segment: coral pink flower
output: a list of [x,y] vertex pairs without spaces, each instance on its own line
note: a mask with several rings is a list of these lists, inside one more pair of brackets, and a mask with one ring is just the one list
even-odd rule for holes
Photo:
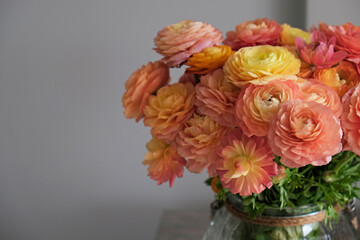
[[149,98],[148,105],[144,109],[145,116],[144,119],[144,125],[152,127],[151,132],[152,135],[167,142],[172,142],[185,122],[191,117],[194,111],[195,90],[193,85],[188,82],[184,84],[177,83],[160,88],[157,92],[156,96],[152,96]]
[[270,188],[272,185],[272,181],[271,176],[275,176],[277,173],[277,164],[273,161],[274,156],[265,138],[259,137],[248,137],[242,133],[240,129],[232,129],[223,139],[217,149],[218,158],[215,164],[216,170],[220,177],[222,185],[230,190],[234,194],[238,193],[243,196],[251,195],[253,193],[259,193],[263,191],[265,187]]
[[235,105],[235,111],[238,121],[238,127],[248,136],[256,135],[257,136],[267,136],[269,129],[269,122],[277,113],[281,103],[293,99],[301,98],[301,97],[298,85],[294,82],[290,80],[284,81],[276,80],[264,85],[256,85],[250,84],[242,88]]
[[128,118],[136,118],[136,121],[138,121],[144,116],[143,110],[151,94],[152,94],[159,88],[169,83],[170,78],[169,73],[169,68],[162,62],[158,61],[156,62],[150,62],[146,65],[143,66],[132,74],[126,82],[125,85],[126,91],[122,97],[122,102],[125,110],[124,115]]
[[143,162],[144,165],[149,165],[148,170],[148,174],[152,180],[156,180],[158,185],[168,181],[171,188],[176,177],[182,177],[184,169],[184,165],[186,165],[186,160],[180,156],[177,152],[175,147],[159,139],[153,138],[146,144],[148,151],[145,155],[145,159]]
[[180,155],[188,160],[186,168],[191,172],[200,173],[206,168],[213,164],[216,157],[215,149],[218,143],[227,132],[229,129],[217,123],[207,116],[199,116],[194,114],[193,118],[189,119],[185,124],[185,127],[179,133],[176,138],[176,143],[178,151]]
[[276,45],[282,31],[282,27],[275,21],[264,18],[265,19],[259,19],[252,21],[247,21],[240,24],[236,26],[236,31],[230,31],[226,33],[226,38],[223,43],[229,46],[234,50],[237,50],[243,47],[249,46],[264,45]]
[[310,38],[311,42],[308,44],[300,37],[296,38],[295,42],[296,42],[297,51],[300,57],[304,62],[309,64],[315,68],[313,69],[324,69],[329,68],[337,64],[342,60],[349,55],[344,51],[334,51],[335,41],[336,41],[335,37],[330,38],[328,42],[325,34],[319,31],[313,31]]
[[307,82],[301,85],[301,91],[305,101],[314,101],[324,105],[331,109],[336,117],[339,119],[343,111],[343,108],[341,100],[336,91],[319,80],[315,79],[308,79]]
[[310,164],[316,166],[325,165],[331,161],[331,157],[342,150],[341,137],[342,139],[342,131],[340,126],[340,122],[329,108],[316,102],[308,102],[300,100],[291,100],[281,104],[278,114],[270,121],[270,128],[268,136],[268,141],[271,148],[274,153],[281,157],[281,161],[285,166],[293,168],[300,167]]
[[196,85],[196,97],[195,104],[197,108],[197,112],[204,115],[208,115],[208,116],[222,125],[231,127],[236,125],[236,118],[234,114],[234,108],[236,99],[239,92],[239,89],[230,83],[224,78],[224,74],[222,70],[218,69],[213,72],[201,77],[200,83]]
[[351,23],[347,23],[343,25],[337,26],[327,25],[323,23],[319,23],[319,30],[325,33],[329,39],[332,36],[336,37],[335,49],[347,52],[349,55],[347,58],[348,61],[351,61],[357,64],[360,64],[360,26],[355,26]]
[[156,52],[164,56],[164,61],[170,66],[178,66],[182,63],[186,61],[192,54],[200,52],[205,48],[221,43],[222,39],[222,32],[211,25],[203,22],[197,22],[190,20],[186,20],[178,23],[167,26],[160,31],[158,33],[154,40],[156,47]]
[[343,99],[344,107],[344,111],[341,117],[341,121],[344,132],[344,138],[350,151],[352,151],[358,155],[360,155],[360,85],[358,84],[348,92],[344,95]]

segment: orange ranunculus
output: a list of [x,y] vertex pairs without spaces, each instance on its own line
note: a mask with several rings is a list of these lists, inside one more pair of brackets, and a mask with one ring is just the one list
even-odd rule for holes
[[339,119],[343,111],[343,108],[341,100],[336,91],[322,82],[316,79],[309,79],[303,84],[301,84],[301,92],[303,96],[305,101],[314,101],[324,105],[331,109],[336,117]]
[[190,67],[185,70],[189,73],[189,72],[197,74],[205,74],[210,72],[218,68],[222,67],[228,58],[228,57],[234,53],[230,47],[225,45],[220,45],[222,46],[215,46],[206,48],[201,51],[201,52],[193,54],[188,60],[185,64],[186,65]]
[[358,84],[344,95],[343,100],[344,105],[344,109],[343,113],[341,117],[341,121],[344,132],[344,138],[346,142],[347,150],[352,151],[358,155],[360,155],[360,85]]
[[184,169],[184,165],[186,165],[186,160],[179,155],[176,150],[174,146],[156,138],[152,138],[146,145],[148,151],[145,155],[145,159],[143,162],[144,165],[149,165],[148,170],[148,174],[153,180],[157,180],[158,185],[168,181],[171,188],[176,177],[182,177]]
[[238,127],[248,136],[256,135],[257,136],[267,136],[269,129],[269,123],[273,116],[277,114],[279,108],[281,103],[293,99],[299,99],[301,96],[298,85],[294,82],[290,80],[276,80],[264,85],[254,85],[250,84],[242,88],[235,105],[235,111],[238,121]]
[[341,138],[342,140],[342,131],[340,126],[340,122],[335,116],[332,110],[323,105],[313,101],[308,102],[301,100],[291,100],[281,104],[278,112],[270,122],[270,128],[268,136],[268,142],[273,152],[277,155],[281,157],[281,163],[286,166],[292,168],[302,167],[309,164],[316,166],[328,164],[331,160],[332,156],[340,152],[342,149]]
[[300,60],[285,47],[276,46],[262,45],[263,46],[245,47],[240,49],[234,54],[230,56],[223,67],[226,79],[238,87],[242,87],[250,83],[257,85],[262,85],[276,79],[283,78],[286,74],[286,78],[295,80],[298,77],[294,76],[299,72],[301,63]]
[[357,71],[356,67],[353,63],[346,61],[341,61],[339,65],[335,67],[328,69],[323,69],[314,71],[314,77],[320,80],[335,90],[339,95],[341,97],[350,89],[359,83],[360,77]]
[[264,45],[276,45],[280,36],[282,29],[280,25],[276,21],[263,18],[264,19],[259,19],[252,21],[247,21],[240,24],[236,26],[236,31],[230,31],[226,33],[226,38],[223,43],[229,46],[234,50],[237,50],[243,47],[249,46]]
[[125,110],[124,115],[128,118],[136,118],[136,121],[138,121],[144,116],[143,110],[151,94],[152,94],[159,88],[167,84],[170,80],[169,71],[168,67],[161,61],[151,62],[143,66],[132,74],[126,82],[125,85],[126,91],[122,97],[122,102]]
[[192,54],[200,52],[205,48],[221,43],[222,39],[222,32],[211,25],[204,22],[197,22],[190,20],[187,20],[174,24],[164,27],[161,31],[160,30],[154,40],[156,47],[156,52],[164,56],[164,61],[170,66],[178,66],[182,63],[186,61]]
[[239,89],[225,79],[222,69],[218,69],[201,77],[200,83],[196,85],[196,97],[195,104],[197,108],[197,112],[208,116],[222,125],[230,127],[236,126],[236,118],[234,112],[234,108],[236,99],[239,93]]
[[274,156],[265,138],[256,136],[248,137],[242,133],[240,129],[232,129],[223,139],[220,143],[216,151],[217,151],[218,157],[215,163],[216,170],[220,178],[222,185],[230,190],[234,194],[238,193],[242,196],[247,196],[255,193],[259,193],[263,191],[265,187],[270,188],[272,185],[272,181],[271,177],[277,175],[277,165],[275,161],[273,161]]
[[204,169],[209,167],[213,164],[216,157],[215,149],[218,143],[221,139],[227,132],[228,128],[221,125],[211,119],[207,116],[200,116],[193,114],[195,115],[186,122],[185,121],[184,127],[179,133],[175,139],[177,148],[180,155],[188,160],[186,168],[191,172],[197,173],[201,173]]
[[152,96],[149,98],[148,105],[144,109],[145,116],[144,119],[144,125],[152,127],[151,134],[156,137],[165,141],[169,142],[173,141],[185,122],[191,117],[194,111],[195,90],[193,85],[188,82],[184,84],[177,83],[160,88],[157,92],[156,96]]
[[351,61],[357,64],[360,64],[360,26],[355,26],[351,23],[347,23],[343,25],[337,26],[328,25],[323,23],[319,23],[319,30],[325,33],[328,38],[335,36],[336,40],[335,47],[336,50],[344,51],[350,54],[347,58],[348,61]]

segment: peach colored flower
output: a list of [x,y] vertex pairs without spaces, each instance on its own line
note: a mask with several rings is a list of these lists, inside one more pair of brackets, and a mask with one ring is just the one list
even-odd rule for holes
[[350,89],[356,85],[360,81],[360,77],[357,70],[355,64],[347,61],[341,61],[339,65],[335,67],[328,69],[323,69],[314,71],[314,77],[320,80],[335,90],[341,98],[349,89]]
[[280,25],[276,21],[263,18],[264,19],[259,19],[252,21],[247,21],[240,24],[236,26],[236,31],[230,31],[226,33],[226,38],[223,43],[229,46],[234,50],[237,50],[243,47],[249,46],[264,45],[276,45],[280,36],[282,29]]
[[246,196],[255,193],[259,193],[263,191],[265,187],[270,188],[272,185],[272,181],[271,176],[275,176],[277,173],[277,164],[273,161],[274,156],[265,138],[259,137],[248,137],[242,133],[240,129],[232,129],[223,139],[217,149],[218,158],[215,163],[216,170],[220,177],[222,185],[230,190],[234,194],[238,193],[242,196]]
[[158,185],[168,181],[171,188],[176,177],[182,177],[184,169],[184,165],[186,165],[186,160],[179,155],[176,150],[174,146],[156,138],[152,138],[146,145],[148,151],[145,155],[145,159],[143,162],[144,165],[149,165],[148,170],[148,174],[152,180],[156,180]]
[[325,33],[327,36],[329,38],[333,36],[336,38],[335,49],[338,50],[347,52],[349,55],[347,58],[348,61],[351,61],[357,64],[360,64],[360,26],[355,26],[351,23],[347,23],[343,25],[337,26],[327,25],[323,23],[319,23],[319,30]]
[[343,113],[341,117],[341,121],[344,132],[344,138],[350,151],[352,151],[358,155],[360,155],[360,85],[358,84],[348,92],[344,95],[343,99],[344,109]]
[[341,151],[342,147],[341,141],[342,137],[342,132],[339,121],[328,107],[313,101],[309,102],[298,100],[291,100],[281,104],[278,113],[270,122],[270,128],[268,136],[268,141],[271,148],[274,153],[281,157],[281,163],[290,168],[301,167],[310,164],[317,166],[328,164],[331,160],[331,157]]
[[281,24],[282,30],[280,37],[280,44],[282,45],[295,46],[295,39],[298,37],[300,37],[305,40],[306,44],[310,42],[310,33],[302,30],[298,28],[292,27],[291,26],[287,24],[283,24],[282,26]]
[[201,77],[200,83],[196,85],[196,97],[195,104],[197,108],[197,112],[204,115],[208,116],[222,125],[230,127],[236,126],[236,118],[234,112],[235,101],[240,90],[230,83],[224,78],[224,74],[222,70],[218,69],[213,72],[208,74]]
[[186,168],[191,172],[200,173],[206,168],[213,164],[216,157],[215,149],[218,143],[221,139],[227,132],[229,129],[217,123],[207,116],[201,116],[194,114],[194,116],[187,121],[184,128],[180,131],[175,140],[178,151],[180,155],[188,160]]
[[194,111],[194,107],[195,91],[194,86],[188,82],[184,84],[176,83],[171,85],[165,86],[158,90],[156,96],[150,96],[148,104],[144,110],[145,115],[144,120],[144,125],[152,127],[151,132],[152,135],[167,142],[173,141],[185,122],[191,117]]
[[235,111],[238,121],[238,127],[248,136],[256,135],[257,136],[267,136],[269,129],[269,122],[277,113],[281,103],[293,99],[301,98],[301,96],[298,85],[294,82],[290,80],[285,81],[276,80],[264,85],[256,85],[250,84],[242,88],[235,105]]
[[182,63],[186,61],[192,54],[196,53],[201,52],[204,48],[209,47],[222,42],[222,32],[215,28],[211,25],[204,22],[197,22],[190,20],[187,20],[174,24],[164,27],[161,31],[160,30],[154,40],[156,47],[156,52],[164,56],[163,60],[170,66],[178,66]]
[[158,61],[156,62],[150,62],[146,65],[144,65],[139,69],[132,74],[126,82],[125,85],[126,91],[122,97],[123,106],[125,110],[124,115],[128,118],[136,118],[136,121],[138,121],[144,116],[143,110],[151,94],[152,94],[159,88],[169,83],[170,79],[168,67],[162,62]]
[[248,47],[242,48],[235,53],[234,55],[230,56],[223,67],[226,79],[238,87],[241,87],[249,83],[260,85],[266,84],[270,81],[285,77],[280,75],[285,75],[288,80],[292,74],[292,79],[295,80],[296,78],[295,74],[299,73],[301,61],[294,56],[289,50],[284,47],[264,45],[262,46]]
[[217,69],[218,68],[222,67],[230,55],[234,54],[234,50],[233,52],[230,47],[225,45],[221,45],[223,46],[215,46],[206,48],[201,51],[201,52],[193,54],[188,60],[185,64],[186,65],[190,67],[186,69],[186,72],[189,72],[197,74],[205,74]]
[[336,91],[319,80],[315,79],[308,79],[306,83],[302,84],[301,85],[301,92],[304,97],[305,102],[306,101],[314,101],[316,102],[324,105],[331,109],[336,117],[339,119],[343,111],[343,108],[341,100]]
[[287,177],[286,168],[284,166],[280,165],[279,167],[278,165],[278,172],[276,176],[272,177],[272,181],[275,185],[276,184],[280,183],[281,180]]
[[311,33],[311,41],[308,45],[305,40],[299,37],[295,39],[298,55],[300,56],[301,60],[309,64],[311,68],[318,69],[326,69],[331,67],[337,64],[346,57],[349,55],[344,51],[335,51],[334,49],[336,38],[332,37],[327,41],[325,34],[319,31],[315,31]]

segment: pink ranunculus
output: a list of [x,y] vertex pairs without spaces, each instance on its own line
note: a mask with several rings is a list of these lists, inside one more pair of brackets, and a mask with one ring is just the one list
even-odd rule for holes
[[315,79],[308,79],[305,83],[301,85],[301,91],[305,101],[314,101],[324,105],[331,109],[336,117],[339,119],[343,111],[343,106],[340,98],[336,91],[319,80]]
[[255,193],[259,193],[263,191],[265,187],[270,188],[272,185],[272,181],[271,177],[277,175],[277,165],[275,161],[273,161],[274,156],[266,140],[266,138],[253,136],[254,137],[248,137],[242,133],[240,129],[232,129],[222,140],[217,148],[218,157],[215,163],[215,167],[218,174],[219,174],[222,185],[230,190],[234,194],[238,193],[243,196],[247,196]]
[[222,125],[230,127],[236,126],[236,118],[234,112],[235,102],[240,90],[232,84],[225,79],[224,74],[222,69],[218,69],[201,77],[200,83],[195,86],[196,93],[195,106],[197,107],[196,111],[201,114],[208,116]]
[[216,156],[215,149],[222,137],[227,133],[229,129],[219,124],[207,116],[201,116],[194,114],[194,116],[186,122],[184,127],[178,134],[175,140],[176,145],[178,151],[180,155],[188,160],[186,168],[191,172],[198,173],[202,173],[204,169],[212,166],[215,160]]
[[230,31],[226,33],[226,39],[224,40],[224,44],[230,46],[233,50],[237,50],[243,47],[249,46],[264,45],[276,45],[282,31],[282,27],[275,21],[264,18],[265,19],[259,19],[252,21],[247,21],[240,24],[236,26],[236,31]]
[[122,101],[124,109],[125,109],[124,114],[127,118],[136,118],[136,121],[138,121],[143,117],[144,113],[144,108],[147,103],[149,98],[156,90],[169,83],[170,79],[169,73],[169,69],[164,63],[160,61],[150,62],[146,65],[143,66],[132,74],[126,82],[125,85],[126,91],[122,97]]
[[200,52],[206,47],[210,47],[216,44],[220,44],[222,40],[222,32],[211,25],[204,22],[198,22],[190,20],[186,20],[175,24],[169,25],[160,30],[154,40],[156,47],[156,52],[164,56],[163,60],[171,67],[178,66],[187,60],[192,54]]
[[281,104],[278,114],[270,121],[270,128],[268,136],[268,141],[271,148],[274,153],[281,157],[281,163],[288,167],[292,168],[301,167],[310,164],[317,166],[328,164],[331,160],[332,156],[336,154],[342,150],[342,146],[341,142],[342,136],[342,131],[340,126],[340,122],[335,116],[331,109],[319,103],[311,101],[310,102],[299,100],[291,100]]
[[319,23],[319,30],[325,33],[328,38],[334,37],[336,38],[335,49],[338,50],[347,52],[349,55],[347,58],[348,61],[352,61],[356,64],[360,64],[360,26],[355,26],[351,23],[347,23],[343,25],[337,26],[328,25],[323,23]]
[[299,99],[301,96],[298,85],[294,81],[282,79],[273,81],[265,85],[256,85],[250,84],[242,88],[242,89],[237,99],[235,107],[235,112],[238,120],[237,125],[247,136],[257,135],[255,136],[267,136],[269,129],[269,123],[273,116],[277,114],[279,108],[281,103],[293,99]]
[[156,180],[158,185],[168,181],[171,188],[176,178],[182,177],[186,160],[180,156],[177,152],[176,148],[171,144],[166,143],[166,142],[156,138],[152,138],[146,145],[148,151],[145,155],[145,159],[143,162],[144,165],[149,165],[148,170],[148,174],[152,180]]
[[341,121],[344,132],[344,138],[347,143],[347,148],[352,151],[358,155],[360,155],[360,85],[358,84],[344,95],[343,99],[344,109],[343,113],[341,117]]
[[325,34],[319,31],[314,31],[311,35],[311,40],[309,44],[306,43],[305,40],[299,37],[295,39],[297,50],[299,56],[303,61],[311,66],[315,69],[324,69],[329,68],[337,64],[349,55],[344,51],[334,51],[335,41],[336,41],[335,37],[331,37],[328,42]]

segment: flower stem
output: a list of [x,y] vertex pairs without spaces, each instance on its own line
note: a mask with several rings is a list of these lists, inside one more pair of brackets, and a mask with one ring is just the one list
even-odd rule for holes
[[345,157],[340,159],[338,160],[340,160],[337,164],[333,170],[336,174],[337,175],[339,170],[349,162],[351,161],[355,158],[356,154],[352,152],[349,151],[345,153]]

